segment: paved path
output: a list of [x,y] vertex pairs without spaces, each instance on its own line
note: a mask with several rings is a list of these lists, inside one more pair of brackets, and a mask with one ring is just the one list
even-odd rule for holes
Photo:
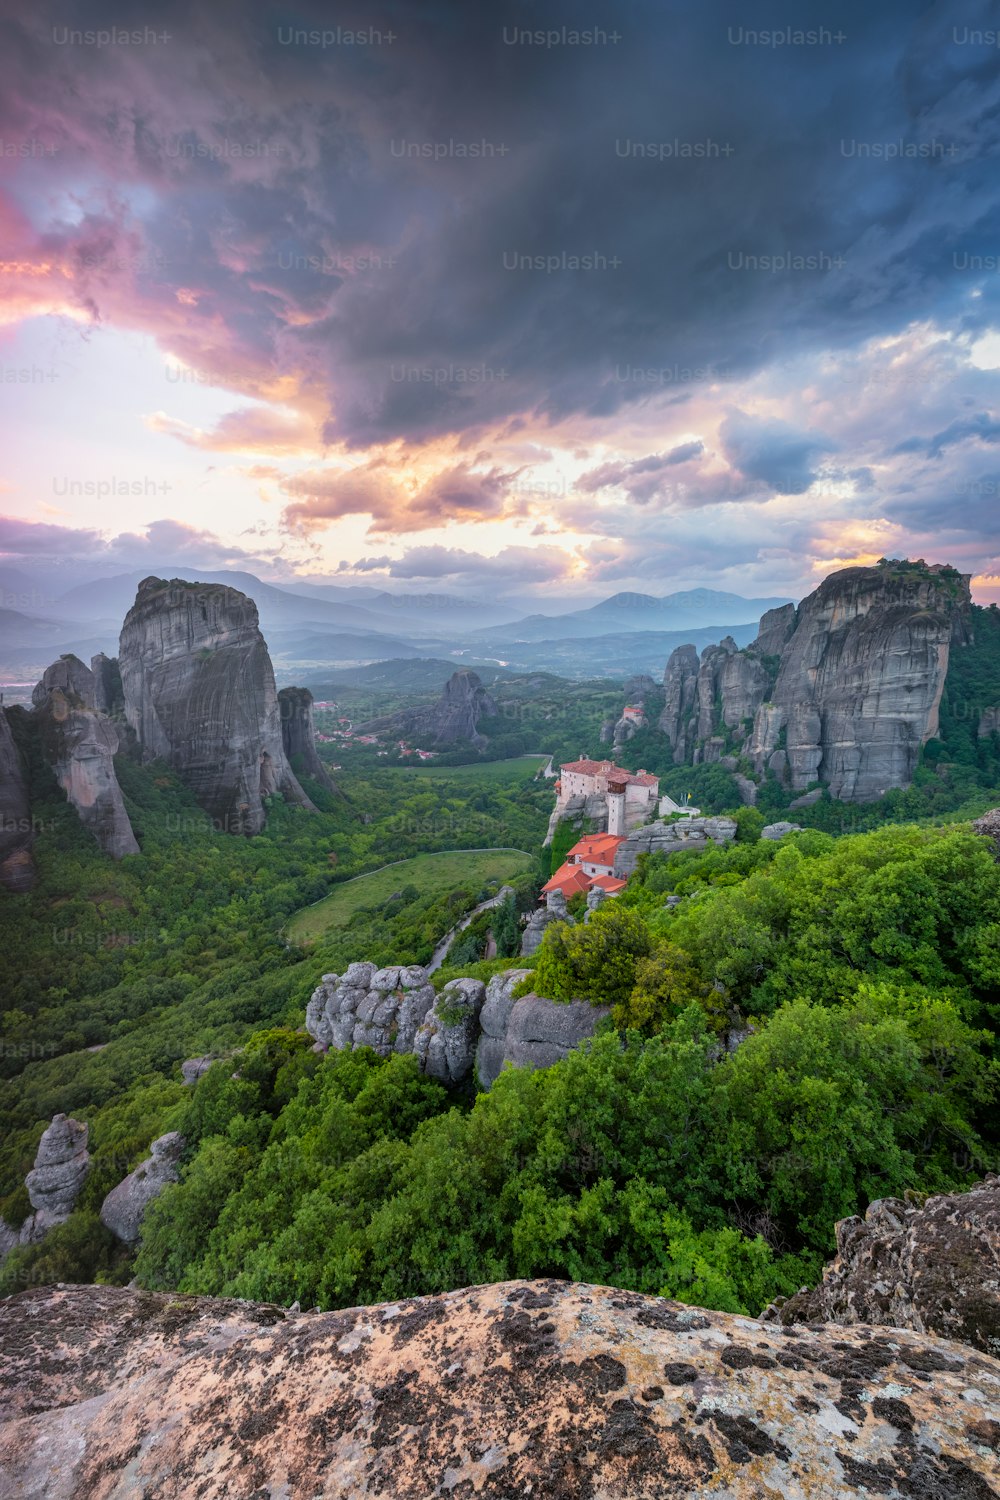
[[427,972],[432,973],[441,967],[456,936],[468,927],[477,915],[486,910],[498,907],[512,891],[512,887],[504,886],[497,895],[479,904],[448,932],[435,949],[431,960],[427,967]]

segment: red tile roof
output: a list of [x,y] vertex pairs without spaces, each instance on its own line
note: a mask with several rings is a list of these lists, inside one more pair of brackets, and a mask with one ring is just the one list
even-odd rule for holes
[[568,852],[567,858],[575,857],[578,861],[612,865],[618,848],[624,841],[623,836],[601,835],[587,836],[578,841]]
[[593,880],[578,866],[564,863],[542,888],[542,894],[546,894],[550,891],[561,890],[568,898],[580,891],[585,891],[589,890]]
[[610,895],[616,894],[626,887],[627,880],[605,875],[593,878],[592,885],[601,888]]

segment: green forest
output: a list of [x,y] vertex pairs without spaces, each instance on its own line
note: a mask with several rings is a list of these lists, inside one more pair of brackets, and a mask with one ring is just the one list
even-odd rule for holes
[[[751,1314],[815,1278],[834,1248],[834,1224],[877,1198],[963,1187],[1000,1165],[1000,868],[992,842],[970,831],[969,817],[1000,802],[998,746],[978,737],[976,704],[998,700],[996,612],[979,612],[976,649],[954,655],[937,738],[926,746],[915,787],[863,808],[818,801],[797,820],[812,825],[779,842],[759,838],[774,803],[743,809],[719,766],[677,771],[679,792],[738,819],[733,845],[642,859],[626,890],[583,923],[553,926],[530,961],[517,957],[518,925],[571,835],[542,848],[553,789],[526,760],[408,769],[373,763],[340,775],[340,796],[309,784],[318,815],[271,802],[266,832],[251,841],[216,833],[172,771],[119,758],[118,773],[143,853],[114,864],[100,856],[40,759],[27,716],[17,716],[38,826],[36,891],[3,898],[5,943],[0,951],[0,1213],[15,1228],[30,1210],[24,1184],[42,1129],[58,1110],[88,1122],[92,1165],[74,1214],[38,1244],[13,1251],[0,1268],[0,1295],[50,1281],[92,1280],[334,1308],[510,1277],[554,1276],[604,1283]],[[512,899],[461,932],[437,980],[527,966],[521,991],[601,1008],[595,1038],[546,1071],[506,1070],[489,1092],[450,1093],[405,1056],[316,1052],[302,1026],[306,1001],[321,975],[355,961],[426,963],[439,939],[502,883],[470,857],[444,889],[420,877],[420,855],[487,847],[520,851]],[[181,1176],[148,1210],[139,1251],[129,1253],[99,1222],[102,1198],[168,1129],[185,1136]],[[302,945],[288,941],[289,920],[357,876],[395,860],[417,862],[342,893],[337,918]],[[597,750],[605,704],[591,704],[584,750]],[[181,1061],[215,1059],[193,1088],[181,1081]],[[651,761],[637,736],[627,751]],[[482,960],[492,930],[498,956]]]

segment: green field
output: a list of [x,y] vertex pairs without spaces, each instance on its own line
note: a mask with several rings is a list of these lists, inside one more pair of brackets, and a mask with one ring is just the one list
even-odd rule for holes
[[485,783],[519,782],[532,779],[547,762],[549,757],[544,754],[534,753],[527,755],[491,762],[479,762],[450,766],[440,766],[429,763],[410,766],[388,768],[409,776],[441,780],[453,778],[465,779],[474,778]]
[[533,857],[523,851],[495,849],[422,854],[381,868],[343,883],[324,899],[294,914],[286,926],[286,936],[290,943],[307,944],[333,930],[344,927],[358,910],[385,902],[398,890],[407,885],[416,885],[423,896],[446,893],[459,887],[478,889],[489,880],[508,881],[532,868]]

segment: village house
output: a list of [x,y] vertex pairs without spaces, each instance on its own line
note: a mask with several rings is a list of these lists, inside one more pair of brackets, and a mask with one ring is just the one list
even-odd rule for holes
[[569,899],[578,892],[586,892],[595,887],[602,889],[609,896],[617,895],[627,884],[626,880],[614,876],[614,863],[618,848],[625,841],[622,836],[601,834],[583,837],[569,850],[565,861],[542,888],[542,895],[547,896],[550,891],[559,890]]

